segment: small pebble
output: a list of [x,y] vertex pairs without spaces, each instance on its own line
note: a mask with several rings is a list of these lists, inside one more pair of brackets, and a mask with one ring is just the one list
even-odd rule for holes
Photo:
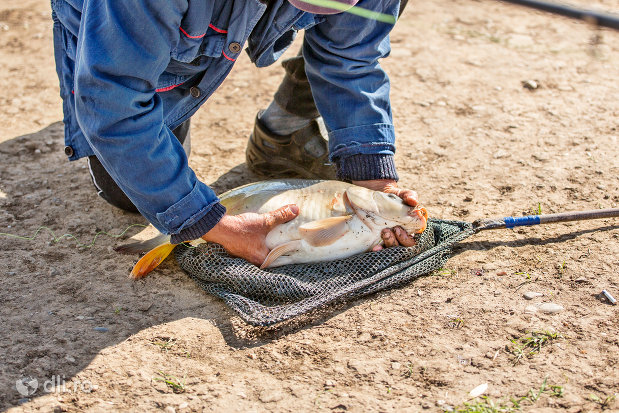
[[188,407],[189,405],[189,403],[188,402],[185,402],[181,403],[178,407],[179,409],[183,409]]
[[495,291],[494,294],[494,296],[500,296],[501,294],[501,292],[499,291]]
[[108,328],[102,327],[94,327],[93,330],[100,332],[108,332],[109,330]]
[[325,381],[324,386],[327,387],[335,387],[336,383],[334,382],[336,381],[330,380],[329,379]]
[[401,364],[398,362],[395,362],[391,363],[391,369],[395,370],[399,370],[401,368]]
[[499,271],[498,273],[497,271],[497,276],[503,276],[507,275],[507,272],[505,271]]
[[588,282],[587,278],[583,277],[580,277],[574,280],[577,283],[588,283]]
[[473,398],[477,397],[485,393],[488,388],[488,383],[484,383],[476,387],[470,391],[469,396]]
[[10,272],[8,272],[7,275],[10,276],[15,276],[16,274],[16,272],[12,271]]
[[564,307],[560,305],[553,303],[543,303],[538,306],[539,311],[543,313],[550,314],[558,313],[559,312],[565,309],[564,308]]
[[533,90],[538,89],[539,86],[537,82],[533,80],[525,80],[527,81],[522,81],[522,83],[523,87],[529,90]]
[[60,271],[56,268],[55,267],[51,267],[49,270],[49,275],[52,276],[56,276],[60,275]]
[[69,355],[68,355],[66,356],[65,357],[65,358],[69,363],[74,364],[76,361],[77,360],[73,357]]
[[28,398],[23,398],[18,400],[18,404],[24,404],[30,401],[30,399]]
[[165,413],[176,413],[176,409],[175,408],[171,406],[167,406],[164,410]]
[[524,293],[523,296],[526,300],[531,300],[537,297],[539,297],[543,296],[543,294],[538,292],[528,291]]
[[151,302],[144,302],[138,306],[138,310],[142,312],[147,312],[152,307],[153,303]]
[[538,309],[537,307],[533,305],[526,306],[524,312],[527,314],[534,314],[536,313]]

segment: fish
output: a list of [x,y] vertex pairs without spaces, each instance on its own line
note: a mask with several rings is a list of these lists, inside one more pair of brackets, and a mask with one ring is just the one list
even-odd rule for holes
[[[290,179],[251,183],[231,190],[219,196],[229,215],[236,215],[249,212],[266,213],[288,204],[299,205],[299,215],[289,222],[276,226],[267,234],[265,242],[270,251],[260,268],[271,268],[291,264],[311,263],[341,259],[365,252],[382,243],[381,230],[399,225],[410,234],[422,233],[426,229],[428,217],[427,210],[421,206],[413,207],[406,204],[398,196],[340,181]],[[153,248],[137,262],[131,273],[132,278],[141,278],[158,266],[177,246],[169,243],[171,237],[161,234],[155,238],[118,247],[116,251],[129,253]],[[193,247],[206,241],[199,239],[190,242]]]

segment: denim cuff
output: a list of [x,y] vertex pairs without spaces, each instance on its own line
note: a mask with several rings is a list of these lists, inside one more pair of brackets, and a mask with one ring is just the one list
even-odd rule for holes
[[337,170],[337,178],[341,180],[348,180],[350,181],[357,180],[393,179],[397,181],[399,178],[396,169],[393,155],[375,154],[358,154],[336,160]]
[[371,155],[375,154],[388,155],[394,155],[395,151],[395,136],[393,124],[388,123],[376,123],[378,124],[365,125],[329,131],[329,146],[330,160],[336,161],[340,158],[348,157],[359,154]]
[[199,238],[211,230],[220,220],[226,212],[226,208],[220,203],[215,203],[205,215],[193,225],[183,229],[178,234],[172,234],[170,242],[173,244],[177,244]]

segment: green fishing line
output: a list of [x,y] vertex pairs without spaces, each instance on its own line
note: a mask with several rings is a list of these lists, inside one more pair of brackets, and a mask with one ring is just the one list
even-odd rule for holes
[[63,239],[74,239],[76,242],[76,247],[81,248],[91,248],[95,243],[97,239],[100,235],[104,235],[108,236],[112,238],[119,238],[123,236],[133,227],[145,227],[148,225],[138,224],[132,224],[119,234],[111,234],[105,231],[100,231],[96,233],[91,243],[87,244],[81,243],[74,235],[70,234],[64,234],[58,237],[53,230],[48,227],[42,226],[38,228],[34,234],[30,237],[21,236],[13,234],[8,233],[0,232],[0,236],[4,236],[23,240],[27,240],[31,241],[35,239],[38,235],[38,234],[44,230],[48,231],[51,235],[53,239],[50,241],[53,243],[57,243]]
[[391,24],[395,24],[396,20],[395,16],[369,10],[356,6],[350,6],[334,0],[300,0],[306,3],[317,6],[340,10],[345,12],[363,17],[369,19]]

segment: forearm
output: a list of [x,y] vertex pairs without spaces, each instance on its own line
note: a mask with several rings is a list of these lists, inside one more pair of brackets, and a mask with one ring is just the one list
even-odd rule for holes
[[76,117],[91,147],[110,175],[146,218],[161,231],[167,234],[183,235],[180,240],[197,238],[217,223],[225,211],[210,188],[198,180],[194,172],[189,168],[186,155],[181,145],[164,122],[163,104],[156,90],[158,79],[169,63],[171,46],[178,35],[178,28],[183,12],[183,1],[161,0],[118,2],[111,0],[88,0],[82,16],[82,33],[79,38],[75,71],[75,87]]

